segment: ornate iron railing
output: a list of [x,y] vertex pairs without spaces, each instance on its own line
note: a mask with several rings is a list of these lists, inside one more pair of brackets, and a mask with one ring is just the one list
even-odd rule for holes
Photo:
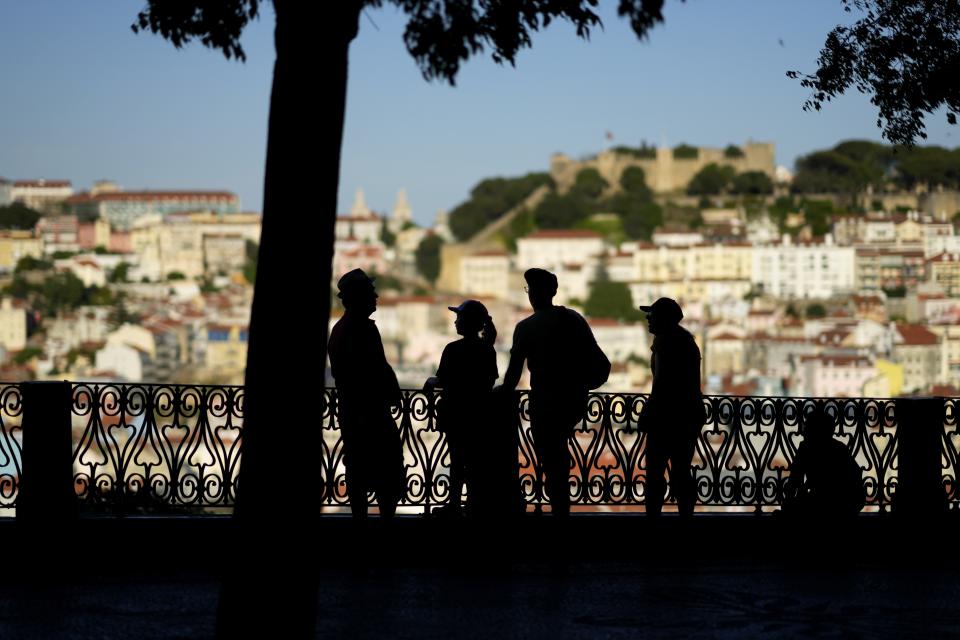
[[[235,502],[243,431],[243,388],[234,386],[73,383],[74,485],[82,504],[106,510],[194,511],[230,509]],[[898,434],[895,399],[828,399],[709,396],[704,401],[708,417],[699,435],[692,471],[696,481],[699,510],[765,511],[782,503],[789,468],[801,440],[800,415],[818,402],[838,418],[835,437],[845,443],[862,469],[869,510],[887,510],[898,482]],[[589,396],[586,414],[569,442],[573,461],[569,486],[575,510],[642,510],[646,494],[645,435],[636,428],[645,399],[643,394],[595,393]],[[449,500],[449,458],[444,435],[436,429],[437,395],[406,389],[394,414],[402,439],[407,470],[407,490],[401,506],[422,512]],[[335,389],[326,389],[315,408],[323,436],[322,450],[317,453],[325,509],[347,510],[349,505]],[[18,384],[0,384],[0,510],[16,507],[21,468],[22,400]],[[529,424],[529,396],[519,391],[513,425],[489,425],[518,429],[518,488],[528,503],[536,509],[547,503]],[[952,504],[960,503],[957,472],[960,467],[960,425],[957,420],[959,399],[945,399],[941,462],[944,491]]]

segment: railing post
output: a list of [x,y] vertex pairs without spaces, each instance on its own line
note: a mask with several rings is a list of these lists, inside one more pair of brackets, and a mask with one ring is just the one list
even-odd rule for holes
[[77,501],[73,486],[73,455],[71,418],[72,388],[70,382],[28,382],[22,384],[23,411],[22,460],[22,472],[15,516],[19,522],[48,524],[69,522],[77,517]]
[[896,400],[895,411],[897,426],[899,476],[892,506],[895,514],[915,516],[930,516],[945,512],[948,506],[942,482],[942,467],[941,463],[945,405],[943,398],[908,398]]

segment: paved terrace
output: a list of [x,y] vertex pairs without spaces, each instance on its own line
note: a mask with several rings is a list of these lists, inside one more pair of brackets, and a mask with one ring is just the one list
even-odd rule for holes
[[[866,515],[848,527],[833,531],[823,522],[795,529],[773,517],[699,515],[687,523],[667,516],[656,527],[642,516],[575,516],[563,531],[549,517],[529,517],[495,534],[466,525],[406,516],[387,528],[374,526],[362,537],[345,517],[326,517],[308,561],[319,582],[317,638],[632,638],[835,637],[852,638],[955,637],[960,635],[959,583],[953,546],[958,524],[951,519],[922,523]],[[0,590],[0,638],[212,638],[222,565],[240,558],[229,519],[82,519],[72,531],[50,536],[61,541],[60,554],[43,554],[45,570],[29,572],[35,548],[11,522],[0,527],[15,559]],[[361,539],[386,542],[386,549],[357,566],[348,566],[351,542]]]

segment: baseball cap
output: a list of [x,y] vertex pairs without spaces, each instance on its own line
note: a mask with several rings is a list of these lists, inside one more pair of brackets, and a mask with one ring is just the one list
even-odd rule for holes
[[469,299],[456,306],[449,306],[448,309],[455,312],[459,316],[469,317],[481,319],[481,320],[486,319],[489,314],[485,306],[477,300]]
[[651,305],[638,307],[647,314],[655,314],[660,319],[667,322],[679,323],[683,319],[683,314],[680,306],[675,300],[665,297],[661,297]]

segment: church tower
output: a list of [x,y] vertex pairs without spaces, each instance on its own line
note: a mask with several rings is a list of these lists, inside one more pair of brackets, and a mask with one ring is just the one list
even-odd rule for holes
[[412,211],[410,207],[405,189],[399,189],[391,218],[389,219],[388,226],[391,232],[395,234],[404,229],[408,223],[412,223]]

